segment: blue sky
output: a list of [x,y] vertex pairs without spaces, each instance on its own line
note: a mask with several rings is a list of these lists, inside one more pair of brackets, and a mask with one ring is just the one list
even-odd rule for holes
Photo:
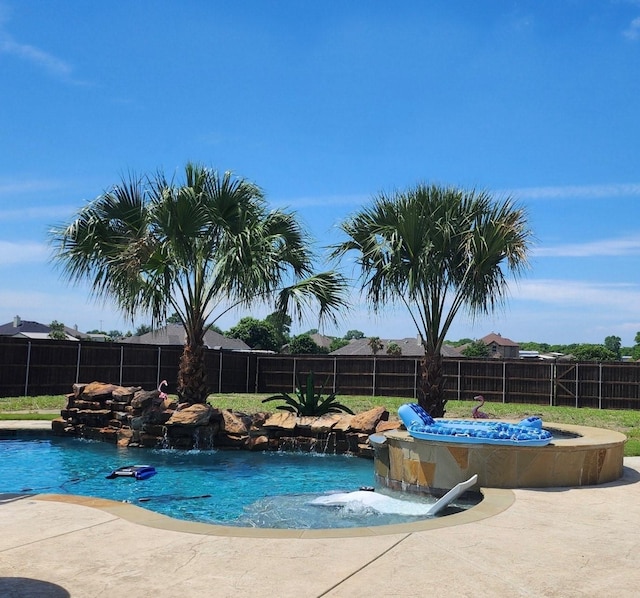
[[[317,251],[340,238],[335,225],[379,193],[426,182],[485,189],[500,197],[511,195],[526,209],[536,241],[529,272],[511,287],[507,307],[493,316],[472,321],[463,315],[454,323],[448,338],[478,338],[493,331],[515,340],[557,343],[602,342],[607,335],[621,336],[623,345],[632,345],[640,321],[640,0],[416,1],[195,0],[169,1],[0,0],[0,324],[16,316],[49,324],[54,319],[82,329],[130,329],[149,320],[142,316],[132,325],[110,307],[91,301],[87,287],[69,287],[51,265],[46,233],[51,225],[70,221],[77,210],[128,173],[179,172],[188,160],[236,173],[262,186],[271,205],[295,210],[317,241]],[[416,335],[410,320],[400,309],[373,316],[354,292],[354,306],[338,328],[325,327],[327,333],[341,335],[352,328],[388,339]],[[219,322],[226,329],[245,314],[240,312]],[[270,311],[258,306],[252,314],[261,317]],[[317,326],[310,320],[294,331]]]

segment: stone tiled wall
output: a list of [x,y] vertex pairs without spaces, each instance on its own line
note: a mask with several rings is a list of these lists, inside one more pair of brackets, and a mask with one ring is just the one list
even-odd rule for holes
[[377,479],[386,486],[435,492],[450,488],[478,473],[478,487],[509,488],[531,488],[593,485],[616,480],[622,476],[625,436],[618,432],[591,427],[548,424],[546,428],[552,428],[560,432],[558,439],[543,447],[498,446],[487,444],[462,444],[414,439],[405,431],[390,431],[385,434],[388,441],[375,449],[375,468]]

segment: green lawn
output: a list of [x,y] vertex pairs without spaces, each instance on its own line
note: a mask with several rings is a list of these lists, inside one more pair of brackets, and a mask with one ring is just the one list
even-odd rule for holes
[[[640,456],[640,411],[628,410],[601,410],[590,408],[555,407],[526,404],[513,404],[487,403],[482,409],[494,418],[520,419],[533,415],[540,416],[544,421],[606,428],[624,433],[628,438],[625,448],[625,456]],[[51,396],[0,398],[0,419],[54,419],[66,403],[65,395]],[[261,411],[275,412],[278,402],[263,403],[260,401],[268,395],[264,394],[214,394],[209,397],[209,402],[215,407],[232,409],[249,413]],[[347,396],[340,395],[339,399],[356,413],[368,410],[377,406],[384,406],[394,418],[399,406],[409,400],[401,397],[381,397]],[[448,401],[447,406],[447,417],[470,417],[474,402]]]

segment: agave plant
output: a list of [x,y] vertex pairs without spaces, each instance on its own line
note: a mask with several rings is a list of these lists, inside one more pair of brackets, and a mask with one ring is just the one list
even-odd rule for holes
[[305,385],[298,382],[294,398],[285,392],[263,399],[262,403],[275,400],[281,400],[285,403],[275,408],[293,413],[299,416],[319,416],[331,413],[345,412],[354,415],[353,411],[343,404],[338,402],[336,393],[331,393],[324,397],[322,395],[324,388],[324,383],[319,393],[315,391],[315,381],[313,371],[307,375]]

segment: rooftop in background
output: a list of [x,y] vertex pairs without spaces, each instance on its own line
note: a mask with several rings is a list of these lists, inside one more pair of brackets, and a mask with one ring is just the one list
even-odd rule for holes
[[[19,316],[15,316],[12,322],[0,325],[0,336],[22,337],[34,339],[43,339],[50,338],[51,327],[47,325],[34,321],[22,320]],[[66,336],[66,340],[76,341],[82,339],[87,339],[91,336],[65,326],[64,329]]]
[[[185,339],[185,332],[184,327],[180,324],[169,324],[164,327],[154,331],[149,332],[139,336],[133,336],[122,339],[120,342],[138,344],[169,345],[184,345]],[[251,351],[250,347],[240,339],[228,338],[212,330],[207,330],[204,337],[204,342],[206,346],[212,349],[216,348],[220,349],[240,351]]]
[[[383,346],[376,354],[380,356],[387,355],[387,351],[390,345],[394,343],[400,348],[402,356],[424,356],[424,350],[419,340],[415,337],[410,337],[401,339],[379,339]],[[330,355],[344,355],[361,356],[372,355],[373,352],[369,344],[370,338],[361,338],[359,339],[353,339],[345,346],[330,353]],[[455,347],[448,345],[443,345],[441,352],[442,357],[461,357],[461,355]]]

